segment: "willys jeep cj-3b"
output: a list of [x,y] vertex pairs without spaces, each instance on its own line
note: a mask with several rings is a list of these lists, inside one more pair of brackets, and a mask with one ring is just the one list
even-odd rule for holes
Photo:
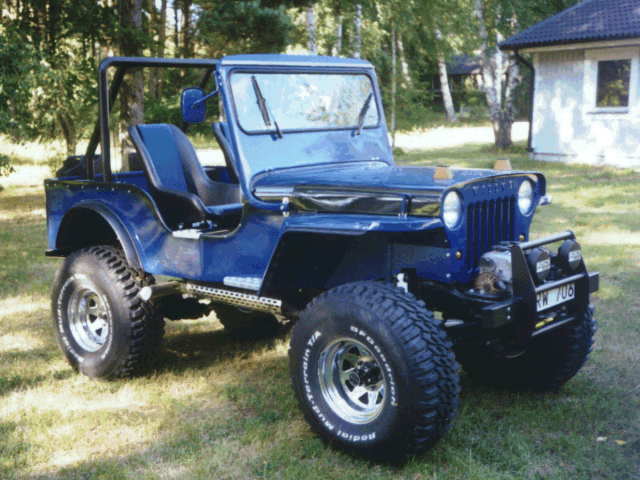
[[[475,382],[517,388],[554,389],[573,377],[587,360],[596,326],[588,295],[598,289],[598,274],[587,272],[579,243],[570,231],[530,241],[529,229],[536,207],[550,202],[542,173],[394,165],[374,68],[367,61],[313,56],[244,55],[212,60],[105,58],[99,69],[100,117],[85,156],[70,158],[55,178],[45,180],[49,255],[63,257],[52,291],[53,324],[61,350],[73,367],[92,378],[108,379],[142,373],[152,365],[164,332],[164,319],[197,318],[213,311],[226,328],[239,329],[282,322],[294,322],[289,352],[291,382],[304,417],[321,436],[349,450],[384,457],[411,457],[442,439],[455,416],[458,402],[458,362]],[[182,128],[167,124],[134,124],[128,131],[136,152],[126,173],[112,170],[109,115],[126,71],[139,67],[203,69],[202,86],[184,89],[181,98]],[[203,166],[185,132],[188,125],[205,121],[207,99],[215,94],[223,107],[225,121],[211,124],[224,156],[225,166]],[[208,82],[216,84],[211,95],[204,92]],[[109,89],[108,69],[116,69]]]

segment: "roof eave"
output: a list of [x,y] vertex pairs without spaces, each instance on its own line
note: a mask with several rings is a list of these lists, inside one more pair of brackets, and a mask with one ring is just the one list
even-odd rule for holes
[[526,50],[532,52],[532,51],[543,50],[550,48],[557,47],[586,46],[593,45],[595,49],[599,46],[607,46],[608,44],[627,40],[632,40],[636,39],[640,45],[640,35],[619,35],[621,36],[616,36],[592,38],[573,39],[561,41],[539,42],[525,42],[517,44],[512,44],[504,45],[504,42],[498,45],[501,51],[522,51]]

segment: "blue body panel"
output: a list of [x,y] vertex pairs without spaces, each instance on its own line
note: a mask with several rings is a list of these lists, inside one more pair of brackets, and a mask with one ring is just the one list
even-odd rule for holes
[[241,226],[230,235],[205,234],[197,239],[175,237],[162,220],[155,204],[148,193],[130,184],[99,183],[68,180],[47,180],[48,242],[51,249],[59,248],[58,233],[64,215],[75,208],[92,208],[96,204],[113,213],[132,236],[143,269],[148,273],[213,282],[221,282],[224,276],[232,275],[261,276],[265,272],[268,262],[280,236],[284,216],[270,212],[260,212],[246,205]]
[[[65,179],[46,181],[49,242],[50,249],[59,248],[58,233],[64,216],[75,209],[82,208],[110,212],[131,235],[142,269],[149,273],[209,282],[221,282],[225,276],[264,276],[276,248],[285,232],[309,232],[333,234],[349,237],[362,237],[359,248],[367,249],[367,245],[382,245],[389,240],[379,241],[387,234],[419,233],[442,228],[441,219],[385,217],[370,215],[298,214],[286,217],[281,213],[258,210],[245,203],[241,225],[229,234],[205,233],[197,239],[175,237],[162,220],[153,200],[147,192],[129,183],[104,183]],[[381,270],[382,258],[363,258],[357,255],[352,260],[368,263],[377,276]],[[417,265],[415,252],[405,254],[406,261],[399,268]],[[429,278],[433,278],[434,266],[431,259],[420,269]],[[441,259],[444,263],[447,253],[443,249]],[[445,263],[435,270],[445,271]],[[129,180],[137,176],[129,174],[125,177]],[[377,240],[372,241],[372,233]]]
[[515,173],[520,177],[533,176],[534,181],[544,180],[542,176],[533,172],[497,172],[493,170],[475,169],[460,169],[452,168],[453,178],[446,180],[433,180],[435,167],[401,166],[390,165],[380,162],[372,162],[368,161],[334,165],[316,166],[303,169],[293,169],[270,172],[262,175],[253,184],[253,189],[264,186],[274,187],[299,186],[320,186],[341,187],[356,191],[360,188],[369,188],[381,191],[394,190],[408,192],[433,192],[442,193],[448,188],[480,180],[485,183],[498,182],[506,178],[513,177]]

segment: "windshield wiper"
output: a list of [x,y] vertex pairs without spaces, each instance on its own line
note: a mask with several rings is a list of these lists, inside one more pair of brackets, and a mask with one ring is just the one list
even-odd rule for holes
[[356,131],[354,132],[354,136],[360,135],[363,128],[367,112],[368,112],[372,98],[373,98],[373,93],[370,93],[365,102],[359,114],[358,118],[358,122]]
[[252,75],[251,78],[254,91],[261,114],[266,127],[271,127],[270,115],[273,121],[276,132],[278,138],[283,138],[283,135],[273,114],[269,108],[267,104],[265,99],[262,94],[255,75]]

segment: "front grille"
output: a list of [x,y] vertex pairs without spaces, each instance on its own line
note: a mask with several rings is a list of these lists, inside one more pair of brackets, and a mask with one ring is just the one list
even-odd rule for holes
[[500,242],[514,239],[514,217],[516,202],[515,197],[511,196],[472,203],[467,206],[467,269],[470,270],[476,267],[479,260],[482,255],[492,249],[494,245]]

